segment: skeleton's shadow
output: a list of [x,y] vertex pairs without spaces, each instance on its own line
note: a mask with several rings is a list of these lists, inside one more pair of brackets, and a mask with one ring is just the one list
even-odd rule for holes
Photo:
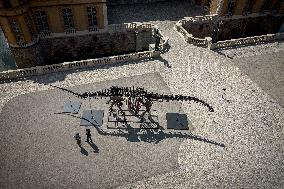
[[[197,140],[202,142],[211,144],[219,146],[224,148],[226,147],[223,143],[219,143],[212,140],[207,139],[200,136],[195,135],[191,133],[188,134],[179,132],[164,132],[163,130],[155,129],[146,129],[136,128],[130,127],[132,126],[127,123],[125,123],[126,128],[124,129],[118,129],[117,131],[111,132],[107,132],[90,122],[95,128],[100,135],[107,136],[111,136],[122,137],[126,138],[127,141],[135,142],[139,142],[141,141],[150,143],[154,143],[156,144],[163,140],[167,138],[173,138],[188,139]],[[71,116],[78,119],[81,119],[81,117],[75,115],[69,114],[62,114],[65,115]],[[84,119],[88,122],[90,120]]]

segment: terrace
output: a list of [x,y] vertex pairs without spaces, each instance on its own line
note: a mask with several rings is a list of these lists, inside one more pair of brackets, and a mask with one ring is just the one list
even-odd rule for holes
[[[283,158],[282,142],[284,134],[282,126],[284,122],[283,115],[284,111],[279,102],[266,91],[272,88],[282,88],[283,58],[284,44],[280,43],[263,44],[244,48],[221,51],[224,55],[185,43],[173,28],[179,19],[169,17],[167,11],[161,11],[159,18],[149,22],[158,26],[164,35],[169,38],[169,50],[162,54],[160,59],[130,60],[119,64],[85,68],[80,70],[69,70],[2,82],[0,86],[0,119],[1,157],[0,186],[4,188],[28,187],[33,188],[45,187],[60,188],[118,188],[122,189],[137,188],[276,188],[281,188],[284,175],[282,170]],[[135,133],[131,133],[129,138],[101,135],[92,129],[92,135],[95,146],[83,145],[87,152],[81,153],[72,136],[76,132],[85,133],[85,128],[79,126],[78,118],[61,115],[53,113],[62,110],[63,100],[79,100],[74,96],[56,89],[48,84],[54,85],[78,92],[91,91],[113,85],[125,85],[144,86],[154,91],[186,95],[197,96],[214,107],[215,112],[211,112],[195,103],[178,102],[173,106],[181,107],[181,111],[189,116],[192,126],[188,135],[201,137],[225,144],[226,148],[198,140],[194,137],[182,138],[174,134],[171,139],[163,130],[159,135],[149,132],[143,137],[137,140]],[[122,6],[113,12],[121,12],[118,19],[142,22],[144,10],[156,12],[158,4],[152,9],[146,6],[135,13],[130,8],[131,18],[126,13],[131,6]],[[168,10],[177,10],[175,14],[181,13],[180,17],[184,17],[184,12],[193,18],[198,12],[198,7],[187,8],[192,5],[186,3],[177,8],[172,4],[168,4]],[[265,75],[277,78],[275,83],[264,88],[262,84],[255,82]],[[267,55],[267,61],[279,61],[278,68],[264,61],[255,68],[253,62]],[[83,101],[84,108],[100,106],[99,101]],[[161,107],[161,112],[168,108],[172,107],[164,103]],[[250,75],[255,69],[264,71],[254,75]],[[266,68],[260,65],[270,66],[271,72],[267,73]],[[160,3],[160,9],[165,10],[165,3]],[[242,67],[236,63],[239,59],[243,60]],[[277,54],[277,59],[269,59]]]

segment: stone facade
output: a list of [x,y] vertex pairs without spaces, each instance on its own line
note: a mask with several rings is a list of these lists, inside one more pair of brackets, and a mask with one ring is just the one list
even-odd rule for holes
[[[249,37],[269,34],[273,34],[278,33],[284,20],[284,16],[261,15],[263,16],[249,17],[239,17],[223,18],[219,28],[217,39],[220,41],[233,39]],[[214,20],[208,20],[210,21],[202,22],[184,23],[183,26],[190,34],[197,38],[205,39],[205,37],[212,37],[214,25]]]
[[42,49],[40,45],[40,42],[38,42],[38,43],[28,47],[22,48],[16,48],[10,47],[12,53],[13,53],[17,67],[18,68],[25,68],[29,67],[36,66],[44,65],[44,55]]
[[115,55],[123,53],[131,52],[135,52],[135,32],[120,32],[118,33],[107,33],[93,34],[78,36],[73,36],[61,38],[46,38],[41,41],[41,44],[44,50],[46,64],[53,64],[68,61],[81,60],[91,58],[106,56]]
[[43,38],[36,44],[32,46],[24,48],[11,48],[15,56],[15,58],[18,68],[24,68],[41,65],[57,64],[62,62],[80,60],[110,56],[141,51],[145,51],[149,50],[150,43],[153,43],[152,32],[151,30],[142,30],[138,31],[132,30],[131,31],[111,32],[98,33],[94,34],[77,35],[73,35],[62,37],[49,37]]
[[274,16],[266,15],[268,16],[264,16],[245,18],[222,20],[223,24],[220,25],[220,30],[218,33],[218,40],[221,41],[240,38],[241,38],[264,35],[269,34],[273,34],[278,33],[279,30],[284,20],[284,16]]
[[202,24],[198,23],[194,23],[190,25],[185,25],[184,27],[187,31],[189,33],[193,35],[193,37],[198,38],[206,39],[205,38],[205,37],[209,37],[212,30],[212,23],[204,23]]

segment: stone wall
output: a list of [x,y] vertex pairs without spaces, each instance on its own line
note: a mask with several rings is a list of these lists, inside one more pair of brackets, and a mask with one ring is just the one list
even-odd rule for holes
[[137,22],[135,23],[113,24],[104,29],[98,29],[94,31],[79,31],[67,34],[65,33],[47,33],[39,37],[35,44],[28,46],[23,46],[20,48],[16,47],[12,48],[12,52],[15,54],[15,58],[18,68],[25,68],[34,66],[54,64],[63,62],[96,58],[111,56],[142,51],[148,51],[150,44],[155,43],[154,25],[149,23],[141,23]]
[[22,48],[10,48],[14,54],[18,68],[24,68],[41,65],[48,65],[71,61],[111,56],[122,54],[131,53],[139,51],[145,51],[149,50],[149,45],[154,42],[151,28],[132,29],[122,29],[99,32],[88,33],[81,35],[68,35],[45,37],[41,38],[39,42],[33,46]]
[[211,36],[212,29],[214,20],[215,20],[216,15],[206,15],[204,16],[188,17],[178,22],[181,23],[183,28],[190,34],[195,38],[205,39],[205,37],[207,37]]
[[42,65],[44,65],[44,55],[41,47],[40,42],[38,43],[28,47],[22,48],[16,48],[10,47],[11,51],[14,56],[15,61],[17,66],[17,68],[24,68]]
[[[217,21],[218,18],[217,15],[209,15],[205,16],[187,17],[177,22],[174,27],[179,34],[184,38],[187,43],[211,49],[229,48],[234,46],[255,45],[253,44],[265,43],[273,41],[279,41],[284,39],[284,33],[278,33],[280,27],[283,22],[283,16],[273,16],[257,15],[246,17],[232,17],[228,18],[222,17]],[[241,37],[239,34],[236,39],[231,38],[236,34],[232,34],[232,31],[238,33],[245,32],[248,30],[248,34],[244,35],[253,35],[246,37]],[[211,35],[217,32],[212,32],[214,27],[219,35],[219,39],[213,41]],[[247,22],[246,27],[242,27],[239,25],[233,25],[236,23],[242,23],[242,21]],[[209,26],[203,31],[198,31],[202,29],[201,25]],[[228,40],[222,40],[227,34]],[[234,30],[230,29],[230,27],[234,27]],[[208,28],[210,28],[211,32],[208,32]],[[261,35],[262,31],[266,34]],[[198,36],[200,37],[194,37],[194,35]],[[227,24],[227,27],[223,26]],[[215,26],[220,26],[219,28]],[[198,34],[200,32],[203,34]],[[249,33],[250,31],[253,33]]]
[[69,61],[80,60],[115,55],[128,53],[136,51],[136,40],[135,31],[123,31],[125,32],[106,33],[90,34],[79,36],[73,36],[61,38],[62,37],[54,38],[42,38],[41,43],[45,56],[45,60],[46,64],[52,64]]
[[193,35],[193,37],[205,39],[205,37],[207,37],[211,35],[212,28],[212,24],[210,23],[206,23],[202,24],[198,23],[194,23],[187,27],[184,27],[188,32],[189,33]]
[[276,16],[266,15],[268,16],[252,17],[247,18],[231,19],[226,19],[222,20],[222,24],[220,25],[220,29],[218,33],[218,41],[228,40],[233,39],[249,37],[270,34],[274,34],[278,32],[284,20],[284,16]]
[[[250,16],[246,17],[238,16],[228,18],[222,17],[218,20],[222,21],[220,23],[217,39],[220,41],[257,36],[269,34],[273,34],[278,33],[281,26],[284,20],[284,16],[260,15],[258,16]],[[199,17],[193,18],[194,19],[186,18],[181,21],[183,28],[187,30],[189,34],[196,38],[204,39],[207,37],[212,37],[215,21],[217,17],[213,15],[211,19],[207,19],[211,17],[205,16],[203,20]]]
[[114,64],[127,61],[141,60],[145,60],[160,56],[160,52],[158,51],[143,51],[145,52],[140,52],[115,56],[101,58],[84,60],[80,61],[66,62],[58,64],[55,64],[43,66],[38,66],[29,68],[13,70],[3,71],[5,72],[0,72],[0,81],[3,80],[11,80],[16,78],[33,76],[37,75],[41,75],[56,72],[66,71],[68,70],[85,68],[89,67],[93,67],[99,65]]

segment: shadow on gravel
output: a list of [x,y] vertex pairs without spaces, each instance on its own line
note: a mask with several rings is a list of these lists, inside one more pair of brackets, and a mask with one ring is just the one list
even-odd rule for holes
[[124,66],[135,64],[142,64],[150,61],[154,61],[157,60],[161,62],[166,66],[169,68],[171,68],[171,67],[166,60],[160,57],[156,58],[148,58],[143,60],[135,61],[130,61],[113,64],[102,65],[98,65],[93,67],[76,69],[74,70],[70,70],[63,72],[59,72],[51,73],[44,75],[36,76],[32,76],[20,78],[18,78],[10,80],[0,81],[0,85],[2,83],[7,83],[21,81],[31,80],[31,82],[47,85],[54,82],[61,81],[65,80],[66,76],[72,74],[87,71],[101,70],[110,69],[115,67],[119,67]]
[[89,145],[93,148],[94,152],[93,150],[94,153],[99,153],[99,148],[93,143],[89,143]]
[[80,148],[81,155],[82,154],[86,156],[88,156],[88,153],[85,148],[81,147],[80,146],[81,150]]
[[128,61],[119,63],[103,65],[104,64],[93,66],[95,67],[83,68],[77,69],[60,72],[49,73],[44,75],[32,76],[18,78],[7,80],[2,80],[1,79],[0,84],[4,83],[8,83],[20,81],[24,81],[31,80],[31,82],[49,85],[47,84],[53,83],[59,81],[64,81],[67,75],[86,71],[90,71],[104,69],[110,69],[114,67],[118,67],[130,65],[135,64],[142,64],[146,62],[158,60],[162,62],[165,65],[170,68],[168,65],[168,62],[160,57],[156,58],[147,58],[142,60],[134,61]]
[[172,67],[167,60],[161,57],[160,57],[156,59],[162,62],[163,62],[164,65],[168,68],[172,68]]
[[170,50],[171,46],[168,42],[163,50],[161,50],[161,54],[162,54],[166,53]]
[[232,59],[234,58],[232,57],[227,55],[222,52],[222,50],[212,50],[215,52],[227,58]]
[[[158,144],[161,141],[168,138],[175,138],[188,139],[197,140],[202,142],[211,144],[219,146],[224,148],[226,147],[224,144],[213,141],[193,134],[188,134],[180,132],[165,132],[161,130],[157,129],[149,129],[135,128],[131,127],[127,122],[126,124],[126,128],[124,129],[117,129],[117,131],[111,132],[107,132],[93,124],[89,120],[85,119],[85,120],[89,122],[94,126],[98,133],[99,134],[105,136],[111,136],[122,137],[126,138],[127,141],[134,142],[145,142]],[[81,119],[81,117],[66,113],[62,115],[66,115],[71,116],[78,119]],[[55,113],[57,114],[61,114],[62,113]]]

